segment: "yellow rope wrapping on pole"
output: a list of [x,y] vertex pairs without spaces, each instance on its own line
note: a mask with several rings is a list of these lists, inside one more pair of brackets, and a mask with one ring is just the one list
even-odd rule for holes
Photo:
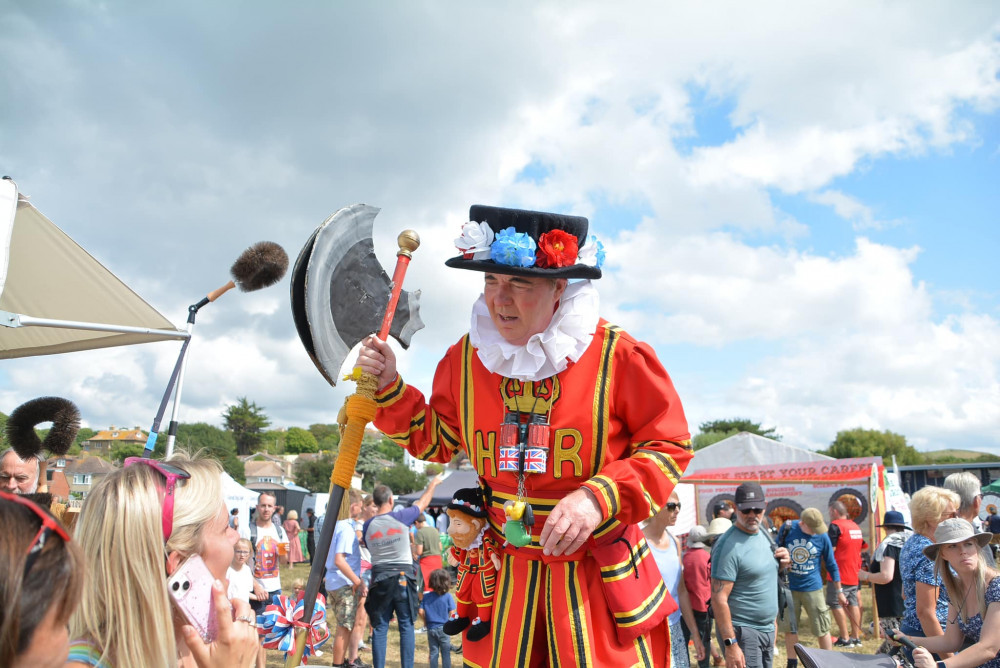
[[[361,372],[357,367],[352,374],[346,377],[357,382],[357,391],[347,398],[344,408],[347,418],[347,423],[340,442],[337,459],[331,475],[331,483],[345,490],[350,489],[366,427],[376,416],[377,404],[374,398],[378,385],[378,379],[373,375]],[[292,652],[287,655],[286,668],[293,668],[300,665],[305,649],[306,628],[299,628],[294,631],[295,640]],[[310,611],[306,619],[312,619]]]

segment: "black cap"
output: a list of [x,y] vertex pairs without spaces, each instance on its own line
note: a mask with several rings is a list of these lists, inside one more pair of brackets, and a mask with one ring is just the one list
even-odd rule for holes
[[[584,217],[480,205],[473,205],[470,209],[470,221],[488,224],[493,233],[499,235],[501,231],[510,228],[516,233],[524,236],[524,241],[530,240],[530,244],[536,248],[546,234],[563,232],[572,237],[578,249],[584,246],[588,239],[589,221]],[[557,266],[543,266],[538,260],[529,266],[508,264],[490,259],[477,260],[461,255],[447,260],[445,264],[450,267],[507,275],[577,279],[599,279],[603,273],[599,267],[580,263],[577,249],[568,260],[569,264]],[[527,256],[538,257],[537,252],[524,250]]]
[[487,517],[487,513],[482,490],[478,487],[472,488],[465,488],[457,490],[454,495],[452,501],[447,505],[448,509],[454,509],[474,517],[483,518]]
[[735,495],[735,503],[737,508],[742,511],[750,509],[765,509],[766,505],[764,492],[760,484],[753,482],[748,482],[741,484],[736,490]]
[[730,509],[730,505],[723,501],[718,501],[713,505],[712,510],[713,517],[717,517],[720,512],[724,512]]

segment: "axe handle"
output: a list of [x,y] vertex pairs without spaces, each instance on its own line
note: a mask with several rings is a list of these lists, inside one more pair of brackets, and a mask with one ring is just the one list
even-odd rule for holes
[[392,279],[392,289],[380,330],[379,329],[378,338],[383,341],[387,339],[401,291],[406,271],[411,258],[409,254],[401,252],[397,254],[397,260]]

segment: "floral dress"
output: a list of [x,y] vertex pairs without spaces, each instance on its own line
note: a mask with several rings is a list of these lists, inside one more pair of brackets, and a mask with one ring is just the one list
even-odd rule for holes
[[[983,624],[983,620],[981,614],[977,612],[975,615],[969,618],[968,622],[963,622],[962,615],[959,615],[958,624],[960,629],[969,641],[975,643],[979,641]],[[1000,576],[991,580],[987,587],[985,594],[985,598],[988,607],[992,603],[1000,601]],[[1000,668],[1000,654],[998,656],[983,664],[980,668]]]

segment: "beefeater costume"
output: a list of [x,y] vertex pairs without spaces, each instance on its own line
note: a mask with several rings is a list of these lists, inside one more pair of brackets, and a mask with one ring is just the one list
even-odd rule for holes
[[[505,341],[493,325],[483,297],[474,305],[470,333],[453,345],[437,367],[430,401],[398,376],[378,393],[375,425],[413,455],[426,461],[446,462],[464,449],[488,492],[490,529],[501,551],[490,638],[463,646],[465,666],[669,666],[670,642],[666,616],[676,609],[637,523],[649,518],[667,499],[692,457],[686,417],[672,382],[651,348],[597,316],[597,292],[587,280],[567,285],[548,328],[520,347]],[[588,235],[586,218],[473,205],[458,245],[463,255],[446,261],[449,266],[506,275],[599,279],[604,248]],[[603,519],[577,553],[544,556],[539,539],[545,521],[560,499],[584,486],[597,498]],[[519,520],[531,541],[521,547],[505,539],[505,502],[524,502],[526,518]]]

